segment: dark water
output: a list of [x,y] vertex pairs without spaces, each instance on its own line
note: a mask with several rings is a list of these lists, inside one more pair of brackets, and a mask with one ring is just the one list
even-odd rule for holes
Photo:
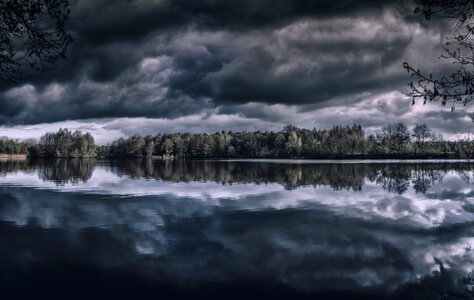
[[141,161],[99,162],[92,160],[59,160],[28,162],[0,162],[0,299],[144,299],[201,298],[234,299],[473,299],[469,274],[474,268],[474,208],[473,163],[322,163],[189,161],[185,162],[153,162]]

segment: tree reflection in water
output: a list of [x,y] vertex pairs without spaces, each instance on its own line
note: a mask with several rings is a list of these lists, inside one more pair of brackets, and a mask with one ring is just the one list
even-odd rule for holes
[[33,173],[35,170],[35,168],[29,161],[25,160],[0,160],[0,176],[5,176],[10,173],[22,172],[29,173]]
[[45,181],[51,181],[56,183],[59,185],[63,185],[69,183],[76,184],[81,182],[84,183],[88,181],[92,177],[96,164],[95,159],[57,159],[53,160],[41,160],[33,162],[37,169],[39,178]]
[[98,164],[119,176],[127,176],[133,179],[152,179],[171,182],[190,182],[199,181],[204,182],[211,181],[231,185],[237,183],[267,184],[272,183],[280,184],[289,190],[304,186],[327,186],[335,190],[345,190],[360,191],[366,182],[374,182],[388,192],[399,194],[405,193],[411,185],[417,193],[425,193],[437,183],[441,183],[446,174],[453,172],[468,183],[474,165],[469,163],[440,162],[436,163],[303,163],[236,161],[178,160],[174,161],[132,160],[116,161],[97,161],[93,159],[57,159],[55,160],[18,161],[0,161],[0,175],[19,171],[30,172],[37,171],[40,178],[45,181],[51,181],[61,185],[69,183],[75,184],[89,180]]
[[282,184],[287,189],[292,189],[303,186],[328,186],[335,190],[345,190],[360,191],[364,185],[366,181],[374,182],[381,186],[385,191],[401,194],[407,191],[411,184],[416,192],[424,193],[437,183],[441,183],[445,175],[451,172],[455,172],[465,180],[469,180],[469,172],[474,168],[473,164],[459,163],[332,163],[304,163],[300,164],[290,163],[256,162],[246,161],[167,161],[163,162],[141,161],[119,161],[109,165],[113,172],[122,176],[129,176],[133,178],[144,178],[175,182],[212,181],[224,184],[243,183],[251,183],[258,184],[275,183]]

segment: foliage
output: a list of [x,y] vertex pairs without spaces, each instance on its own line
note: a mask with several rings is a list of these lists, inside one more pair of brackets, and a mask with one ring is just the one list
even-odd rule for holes
[[29,151],[31,147],[33,147],[36,143],[36,141],[34,140],[29,139],[24,141],[15,140],[4,137],[3,137],[1,138],[0,139],[0,154],[9,154],[13,155],[20,154],[28,154]]
[[298,128],[294,126],[286,126],[281,132],[238,132],[224,131],[211,134],[201,134],[177,133],[143,137],[135,136],[125,139],[121,138],[106,146],[99,147],[99,156],[108,157],[160,157],[165,159],[174,158],[341,158],[470,158],[474,150],[474,143],[466,140],[460,140],[455,142],[445,141],[440,137],[435,135],[425,124],[417,125],[412,134],[404,123],[396,123],[385,126],[379,134],[366,136],[360,125],[346,126],[336,126],[331,129],[313,130]]
[[25,66],[35,70],[45,70],[53,63],[60,58],[65,58],[68,45],[72,42],[72,37],[65,31],[65,23],[70,13],[67,0],[2,0],[0,3],[0,79],[15,79],[19,77],[20,70]]
[[0,140],[0,154],[28,154],[35,157],[62,157],[85,158],[96,157],[125,158],[158,157],[163,159],[190,158],[206,159],[211,158],[291,158],[312,159],[377,158],[472,158],[474,153],[474,141],[463,139],[455,141],[445,141],[440,135],[435,133],[425,124],[417,124],[411,133],[403,122],[386,125],[379,133],[367,135],[360,125],[344,126],[336,126],[331,129],[307,129],[290,126],[278,132],[263,131],[247,132],[238,132],[224,131],[211,134],[204,133],[200,134],[179,133],[142,136],[137,135],[127,138],[121,138],[106,146],[96,146],[92,135],[78,131],[73,132],[63,128],[57,132],[44,134],[37,144],[31,140],[21,142],[4,138]]
[[427,140],[434,138],[434,135],[431,129],[425,124],[416,124],[416,126],[414,127],[412,136],[414,140],[415,148],[415,150],[417,153],[421,151],[422,152],[426,150],[427,149],[424,149]]
[[72,132],[67,129],[61,129],[55,133],[47,133],[40,138],[39,142],[32,150],[32,155],[42,157],[63,157],[86,158],[95,157],[97,153],[94,139],[91,134],[87,133],[84,134],[79,131]]
[[441,105],[451,104],[453,111],[456,104],[460,103],[464,105],[473,100],[474,94],[474,74],[472,69],[474,65],[474,45],[472,42],[472,35],[474,32],[474,25],[471,21],[474,10],[474,1],[468,0],[421,0],[421,7],[415,8],[415,13],[423,13],[426,19],[446,19],[451,22],[453,29],[452,34],[446,38],[446,41],[442,47],[443,51],[441,58],[448,60],[457,66],[457,70],[443,76],[437,77],[419,70],[419,69],[406,62],[402,66],[412,75],[413,80],[410,84],[410,90],[404,93],[413,99],[412,103],[415,104],[417,99],[423,99],[423,104],[433,101],[441,101]]

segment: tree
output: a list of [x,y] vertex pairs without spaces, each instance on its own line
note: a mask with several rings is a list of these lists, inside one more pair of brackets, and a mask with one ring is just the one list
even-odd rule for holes
[[407,153],[409,149],[408,150],[410,140],[410,136],[409,131],[405,124],[401,123],[394,123],[396,124],[391,124],[383,128],[381,134],[379,134],[378,139],[383,146],[385,153],[392,154],[403,154]]
[[431,129],[425,124],[416,124],[415,128],[414,126],[412,137],[414,138],[416,146],[416,149],[417,153],[420,149],[423,152],[424,145],[427,140],[432,137],[433,134]]
[[146,141],[145,150],[145,154],[147,157],[151,157],[153,154],[155,148],[155,144],[154,144],[153,140],[149,139],[151,140]]
[[176,134],[174,134],[171,139],[171,140],[174,145],[175,151],[174,151],[177,156],[182,157],[184,156],[185,146],[185,142],[181,136],[182,135]]
[[236,151],[234,147],[235,146],[230,145],[227,150],[227,156],[231,158],[232,158],[236,156]]
[[414,141],[418,143],[422,143],[424,142],[432,136],[432,130],[425,124],[416,124],[415,128],[414,126],[412,137],[416,140]]
[[132,156],[137,155],[135,156],[139,156],[143,153],[142,149],[145,147],[146,143],[143,137],[136,135],[128,139],[126,145],[126,153]]
[[65,31],[65,23],[70,13],[67,0],[2,0],[0,3],[0,80],[20,78],[21,69],[26,66],[38,71],[45,70],[59,58],[65,58],[68,46],[72,41],[72,37]]
[[221,157],[225,157],[227,153],[225,152],[227,151],[232,140],[232,136],[225,132],[220,132],[222,133],[218,134],[217,141],[217,147],[218,155]]
[[412,98],[412,104],[415,104],[417,99],[422,99],[424,105],[429,101],[441,101],[441,105],[452,104],[452,111],[458,103],[465,105],[474,99],[474,45],[472,40],[472,36],[474,32],[474,25],[471,21],[474,11],[474,1],[468,0],[421,0],[421,7],[415,8],[415,13],[423,13],[426,19],[430,19],[434,18],[451,20],[453,25],[453,32],[450,36],[446,37],[446,43],[442,46],[443,50],[441,58],[450,60],[454,64],[458,66],[457,70],[449,74],[436,78],[431,74],[427,74],[423,72],[406,62],[402,65],[412,76],[413,80],[410,84],[410,89],[404,94]]
[[302,141],[301,139],[293,129],[289,134],[288,136],[288,140],[286,144],[286,149],[287,153],[290,158],[293,158],[298,156],[302,148]]
[[165,154],[163,155],[169,156],[173,154],[173,151],[174,145],[171,139],[167,138],[163,141],[163,142],[161,146],[161,151]]

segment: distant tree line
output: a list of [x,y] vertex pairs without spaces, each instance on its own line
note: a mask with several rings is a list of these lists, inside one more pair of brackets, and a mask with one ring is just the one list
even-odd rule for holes
[[9,154],[13,155],[24,154],[28,154],[28,153],[35,144],[36,146],[36,141],[34,140],[26,140],[22,141],[18,140],[10,139],[6,137],[1,137],[0,140],[0,154]]
[[97,147],[90,133],[74,132],[62,128],[57,133],[46,133],[36,144],[8,140],[8,147],[0,148],[0,153],[24,153],[38,157],[65,157],[88,158],[94,157],[115,158],[133,158],[150,157],[166,159],[183,158],[303,158],[328,159],[362,158],[471,158],[474,154],[474,142],[469,139],[462,139],[455,141],[446,141],[425,124],[416,125],[411,132],[402,122],[385,126],[379,133],[367,135],[360,125],[344,126],[336,126],[331,129],[304,129],[289,125],[279,132],[260,131],[250,132],[240,132],[224,131],[211,134],[204,133],[200,134],[180,133],[142,136],[136,135],[125,139],[121,138],[108,145]]
[[159,134],[155,136],[133,136],[127,139],[121,138],[106,146],[98,147],[98,155],[102,157],[128,158],[135,157],[186,158],[325,158],[329,159],[354,158],[471,158],[474,153],[474,142],[469,140],[446,141],[439,135],[435,133],[425,124],[416,125],[411,132],[404,123],[395,123],[385,127],[377,134],[366,135],[364,131],[360,125],[345,126],[336,126],[331,129],[304,129],[289,125],[279,132],[258,131],[254,132],[238,132],[224,131],[211,134],[191,134],[187,133],[165,134]]

